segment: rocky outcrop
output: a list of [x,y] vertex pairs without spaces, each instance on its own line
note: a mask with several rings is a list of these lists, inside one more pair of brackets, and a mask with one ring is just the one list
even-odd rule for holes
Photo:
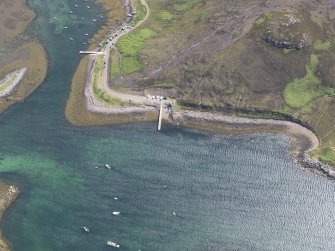
[[[16,187],[12,185],[10,185],[4,182],[0,182],[0,218],[2,217],[4,213],[11,205],[16,199],[19,193],[19,189]],[[0,251],[10,251],[10,247],[8,243],[5,240],[0,231]]]
[[301,43],[297,45],[290,43],[286,41],[281,41],[273,38],[269,36],[264,37],[266,38],[261,38],[267,43],[268,43],[277,48],[286,49],[293,49],[300,50],[302,49],[302,45]]

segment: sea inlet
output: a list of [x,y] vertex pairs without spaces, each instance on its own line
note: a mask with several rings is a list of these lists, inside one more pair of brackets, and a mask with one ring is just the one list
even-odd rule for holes
[[[30,6],[36,10],[38,15],[29,31],[37,34],[46,47],[49,57],[49,73],[41,87],[23,103],[15,106],[0,117],[0,178],[21,188],[21,195],[8,212],[2,224],[5,236],[13,245],[16,251],[88,251],[110,250],[106,245],[107,239],[121,244],[120,250],[200,250],[305,250],[335,250],[335,182],[302,170],[289,153],[291,142],[289,137],[281,134],[263,133],[232,136],[198,131],[164,125],[160,133],[156,132],[156,124],[148,123],[117,126],[80,128],[71,126],[64,117],[64,107],[70,89],[71,79],[80,58],[78,51],[86,48],[87,34],[93,35],[102,23],[103,10],[90,2],[67,0],[29,0]],[[70,16],[69,12],[75,3],[79,5]],[[83,233],[81,226],[87,226],[91,232]],[[119,211],[121,215],[113,215],[112,211]],[[110,170],[105,167],[106,163],[111,166]]]

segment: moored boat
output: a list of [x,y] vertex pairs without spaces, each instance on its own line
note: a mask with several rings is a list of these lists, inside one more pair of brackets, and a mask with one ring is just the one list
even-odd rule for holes
[[84,226],[83,225],[82,229],[84,232],[89,233],[89,231],[90,231],[88,227]]
[[107,245],[110,246],[117,248],[120,248],[120,245],[116,243],[111,241],[107,241]]

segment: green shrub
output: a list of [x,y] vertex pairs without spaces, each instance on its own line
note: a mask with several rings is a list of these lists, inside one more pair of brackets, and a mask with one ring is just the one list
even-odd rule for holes
[[331,46],[331,42],[328,40],[327,40],[324,42],[323,42],[320,40],[316,40],[313,46],[315,50],[324,51],[325,51],[329,50]]
[[258,25],[260,25],[264,24],[267,20],[271,20],[272,18],[272,14],[270,13],[266,13],[264,14],[259,18],[257,19],[255,23]]
[[284,48],[283,50],[284,54],[288,54],[295,50],[296,49],[290,49]]
[[240,36],[241,34],[241,32],[239,31],[235,31],[233,34],[233,38],[236,38]]
[[174,15],[169,12],[165,10],[163,10],[159,12],[158,15],[157,15],[160,20],[164,22],[170,22],[172,19],[173,21]]
[[264,17],[260,17],[262,18],[258,18],[256,21],[256,24],[259,25],[261,25],[265,23],[266,19]]

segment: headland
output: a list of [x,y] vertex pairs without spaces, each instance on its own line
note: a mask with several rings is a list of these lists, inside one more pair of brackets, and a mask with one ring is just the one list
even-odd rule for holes
[[[172,94],[173,98],[165,98],[172,93],[169,89],[173,88],[174,84],[164,83],[157,83],[148,88],[122,88],[119,83],[134,82],[133,76],[138,78],[137,82],[141,85],[149,80],[165,68],[169,68],[172,63],[167,63],[166,65],[144,73],[150,72],[150,74],[128,73],[122,61],[128,59],[127,52],[123,51],[123,45],[120,41],[130,37],[134,38],[140,33],[141,38],[155,36],[154,32],[149,30],[143,23],[149,18],[150,8],[146,1],[124,1],[124,14],[123,22],[116,27],[111,28],[103,37],[96,50],[103,54],[86,56],[82,59],[73,78],[72,89],[65,111],[66,116],[71,123],[78,126],[99,125],[106,125],[133,122],[148,121],[157,121],[159,105],[163,102],[165,107],[169,104],[173,104],[173,109],[166,109],[164,120],[170,123],[207,130],[223,131],[227,133],[239,133],[268,131],[283,132],[291,135],[294,140],[294,146],[292,151],[302,165],[330,177],[334,175],[331,166],[319,162],[315,153],[321,149],[316,129],[312,131],[300,125],[287,121],[280,120],[281,116],[267,116],[271,119],[260,119],[228,116],[223,113],[215,112],[202,112],[190,107],[186,101],[177,97],[181,95]],[[251,24],[266,12],[280,11],[305,1],[297,1],[293,3],[284,2],[277,4],[271,3],[258,9],[250,19],[247,26],[240,32],[239,36],[231,36],[225,43],[228,48],[236,43],[253,28]],[[210,33],[202,41],[191,45],[188,49],[192,50],[204,43],[222,28],[217,26],[214,33]],[[308,126],[308,124],[293,115],[288,117]],[[202,103],[193,106],[212,108],[212,105],[206,105]],[[287,115],[282,110],[277,113]],[[310,158],[310,152],[316,159]],[[175,56],[170,59],[175,61]],[[130,11],[135,9],[134,14]],[[156,93],[160,95],[151,95]],[[244,114],[248,117],[248,113]]]

